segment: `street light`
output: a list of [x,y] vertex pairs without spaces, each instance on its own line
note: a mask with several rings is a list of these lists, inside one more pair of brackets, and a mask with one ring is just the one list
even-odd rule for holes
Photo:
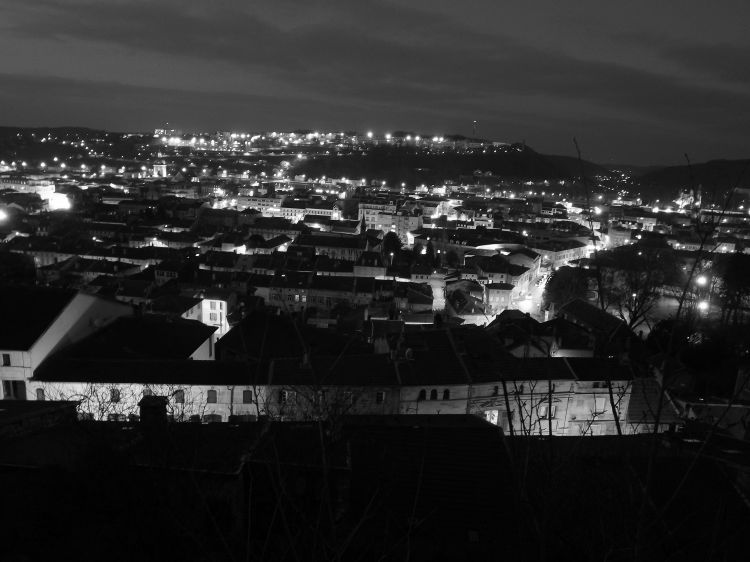
[[700,301],[697,306],[698,310],[702,312],[704,312],[708,311],[709,307],[709,303],[706,301]]
[[704,286],[707,284],[707,280],[706,276],[702,275],[701,275],[696,278],[696,284],[700,286]]

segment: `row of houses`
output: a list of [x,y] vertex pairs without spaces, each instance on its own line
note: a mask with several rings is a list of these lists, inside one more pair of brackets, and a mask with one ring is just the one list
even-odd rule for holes
[[[551,357],[519,358],[503,351],[486,331],[476,327],[452,328],[440,326],[416,331],[391,330],[386,322],[360,334],[343,337],[332,331],[297,326],[292,318],[265,313],[250,316],[217,340],[218,328],[188,317],[212,312],[196,301],[184,317],[133,314],[131,307],[101,297],[57,289],[15,288],[4,291],[3,310],[28,320],[21,331],[4,321],[0,335],[0,373],[4,399],[29,400],[72,400],[80,402],[81,413],[95,418],[120,420],[136,414],[143,396],[163,396],[177,420],[226,421],[241,416],[253,420],[265,415],[284,420],[306,420],[341,415],[440,414],[475,414],[513,433],[553,435],[607,435],[620,431],[633,433],[653,428],[655,403],[661,396],[653,380],[637,379],[626,364],[617,359],[589,357]],[[671,409],[665,407],[660,430],[678,421]],[[213,307],[213,314],[225,313],[220,306]]]

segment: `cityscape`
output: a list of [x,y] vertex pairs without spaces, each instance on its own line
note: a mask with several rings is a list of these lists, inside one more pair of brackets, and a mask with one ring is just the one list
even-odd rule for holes
[[[464,16],[456,7],[381,2],[295,7],[286,3],[179,10],[172,2],[75,2],[69,13],[57,0],[40,10],[12,2],[4,9],[8,32],[40,57],[33,80],[0,56],[8,87],[0,112],[0,467],[6,505],[0,551],[4,560],[535,560],[744,560],[750,517],[750,168],[742,116],[733,122],[721,113],[750,95],[731,55],[750,45],[730,12],[693,5],[673,33],[689,34],[694,16],[727,23],[725,39],[691,47],[688,75],[712,94],[700,112],[687,86],[665,107],[631,116],[642,87],[634,84],[628,102],[603,90],[589,104],[593,126],[556,121],[554,133],[543,111],[512,127],[479,98],[498,87],[492,75],[466,89],[478,98],[458,107],[457,85],[488,46],[499,46],[558,80],[535,47],[510,42],[509,22],[492,32],[476,18],[502,11],[488,4]],[[112,80],[100,63],[114,60],[155,80],[149,65],[168,60],[159,70],[178,87],[186,59],[195,63],[194,79],[211,81],[205,62],[246,69],[266,96],[226,102],[213,82],[214,107],[160,86],[139,95],[124,76],[121,95],[67,83],[81,78],[64,64],[48,77],[43,71],[55,55],[28,27],[32,17],[42,31],[57,21],[56,46],[71,56],[92,41],[90,80]],[[608,21],[609,35],[589,40],[623,68],[641,60],[621,53],[633,38]],[[580,44],[572,33],[615,13],[599,7],[567,19],[565,50]],[[644,60],[654,109],[674,71]],[[567,81],[588,82],[615,72],[578,61]],[[518,92],[541,85],[518,65],[498,60],[499,68],[516,73]],[[645,41],[652,27],[619,14],[652,52],[677,54]],[[193,39],[166,30],[157,41],[153,22],[172,17]],[[290,68],[299,74],[295,98],[280,111],[273,100],[287,96]],[[724,73],[709,85],[699,77],[723,53]],[[318,70],[325,85],[307,84],[321,54],[334,71]],[[336,22],[347,24],[333,50],[323,31]],[[22,81],[52,80],[53,87],[25,94]],[[463,33],[452,52],[432,34]],[[397,78],[404,84],[398,101],[381,88]],[[367,69],[372,80],[367,94],[352,85]],[[213,30],[225,33],[216,46],[198,37]],[[234,49],[246,40],[259,50],[243,57]],[[688,114],[701,135],[675,125]],[[512,8],[508,14],[524,22],[531,9]],[[665,27],[668,17],[656,8],[652,24]],[[366,22],[382,26],[378,42]],[[373,59],[358,58],[365,42]],[[615,115],[632,124],[611,127]],[[411,99],[424,91],[423,108]]]

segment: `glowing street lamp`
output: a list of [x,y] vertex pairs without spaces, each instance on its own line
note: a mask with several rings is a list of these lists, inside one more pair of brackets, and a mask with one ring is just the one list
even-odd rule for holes
[[706,301],[700,301],[697,306],[698,310],[702,312],[704,312],[708,311],[709,307],[709,303]]
[[707,284],[707,280],[706,276],[702,275],[701,275],[696,278],[696,284],[700,286],[704,286]]

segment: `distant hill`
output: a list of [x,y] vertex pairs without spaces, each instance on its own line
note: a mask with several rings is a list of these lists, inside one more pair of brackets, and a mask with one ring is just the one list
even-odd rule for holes
[[[559,172],[562,178],[576,178],[581,176],[581,163],[577,157],[556,155],[539,155],[543,158],[550,162]],[[613,168],[583,160],[583,167],[585,175],[589,178],[597,176],[614,176]]]
[[24,127],[0,126],[0,138],[5,138],[21,134],[32,134],[30,133],[41,134],[54,133],[59,136],[69,134],[91,135],[97,133],[105,134],[107,131],[82,127],[67,126],[59,127]]
[[674,190],[688,189],[694,186],[702,186],[704,192],[725,191],[734,186],[746,188],[750,187],[750,160],[714,160],[704,163],[694,164],[689,167],[687,165],[662,168],[648,172],[638,178],[641,185],[646,188],[666,188]]
[[[294,174],[305,174],[309,177],[346,177],[384,180],[393,185],[403,181],[411,185],[422,183],[434,184],[472,174],[475,170],[510,179],[533,180],[558,179],[573,179],[580,176],[580,165],[576,158],[561,156],[545,156],[520,143],[482,151],[459,152],[428,150],[399,146],[377,146],[365,153],[335,156],[320,156],[300,161],[294,168]],[[583,162],[587,175],[613,175],[608,169],[589,162]]]

